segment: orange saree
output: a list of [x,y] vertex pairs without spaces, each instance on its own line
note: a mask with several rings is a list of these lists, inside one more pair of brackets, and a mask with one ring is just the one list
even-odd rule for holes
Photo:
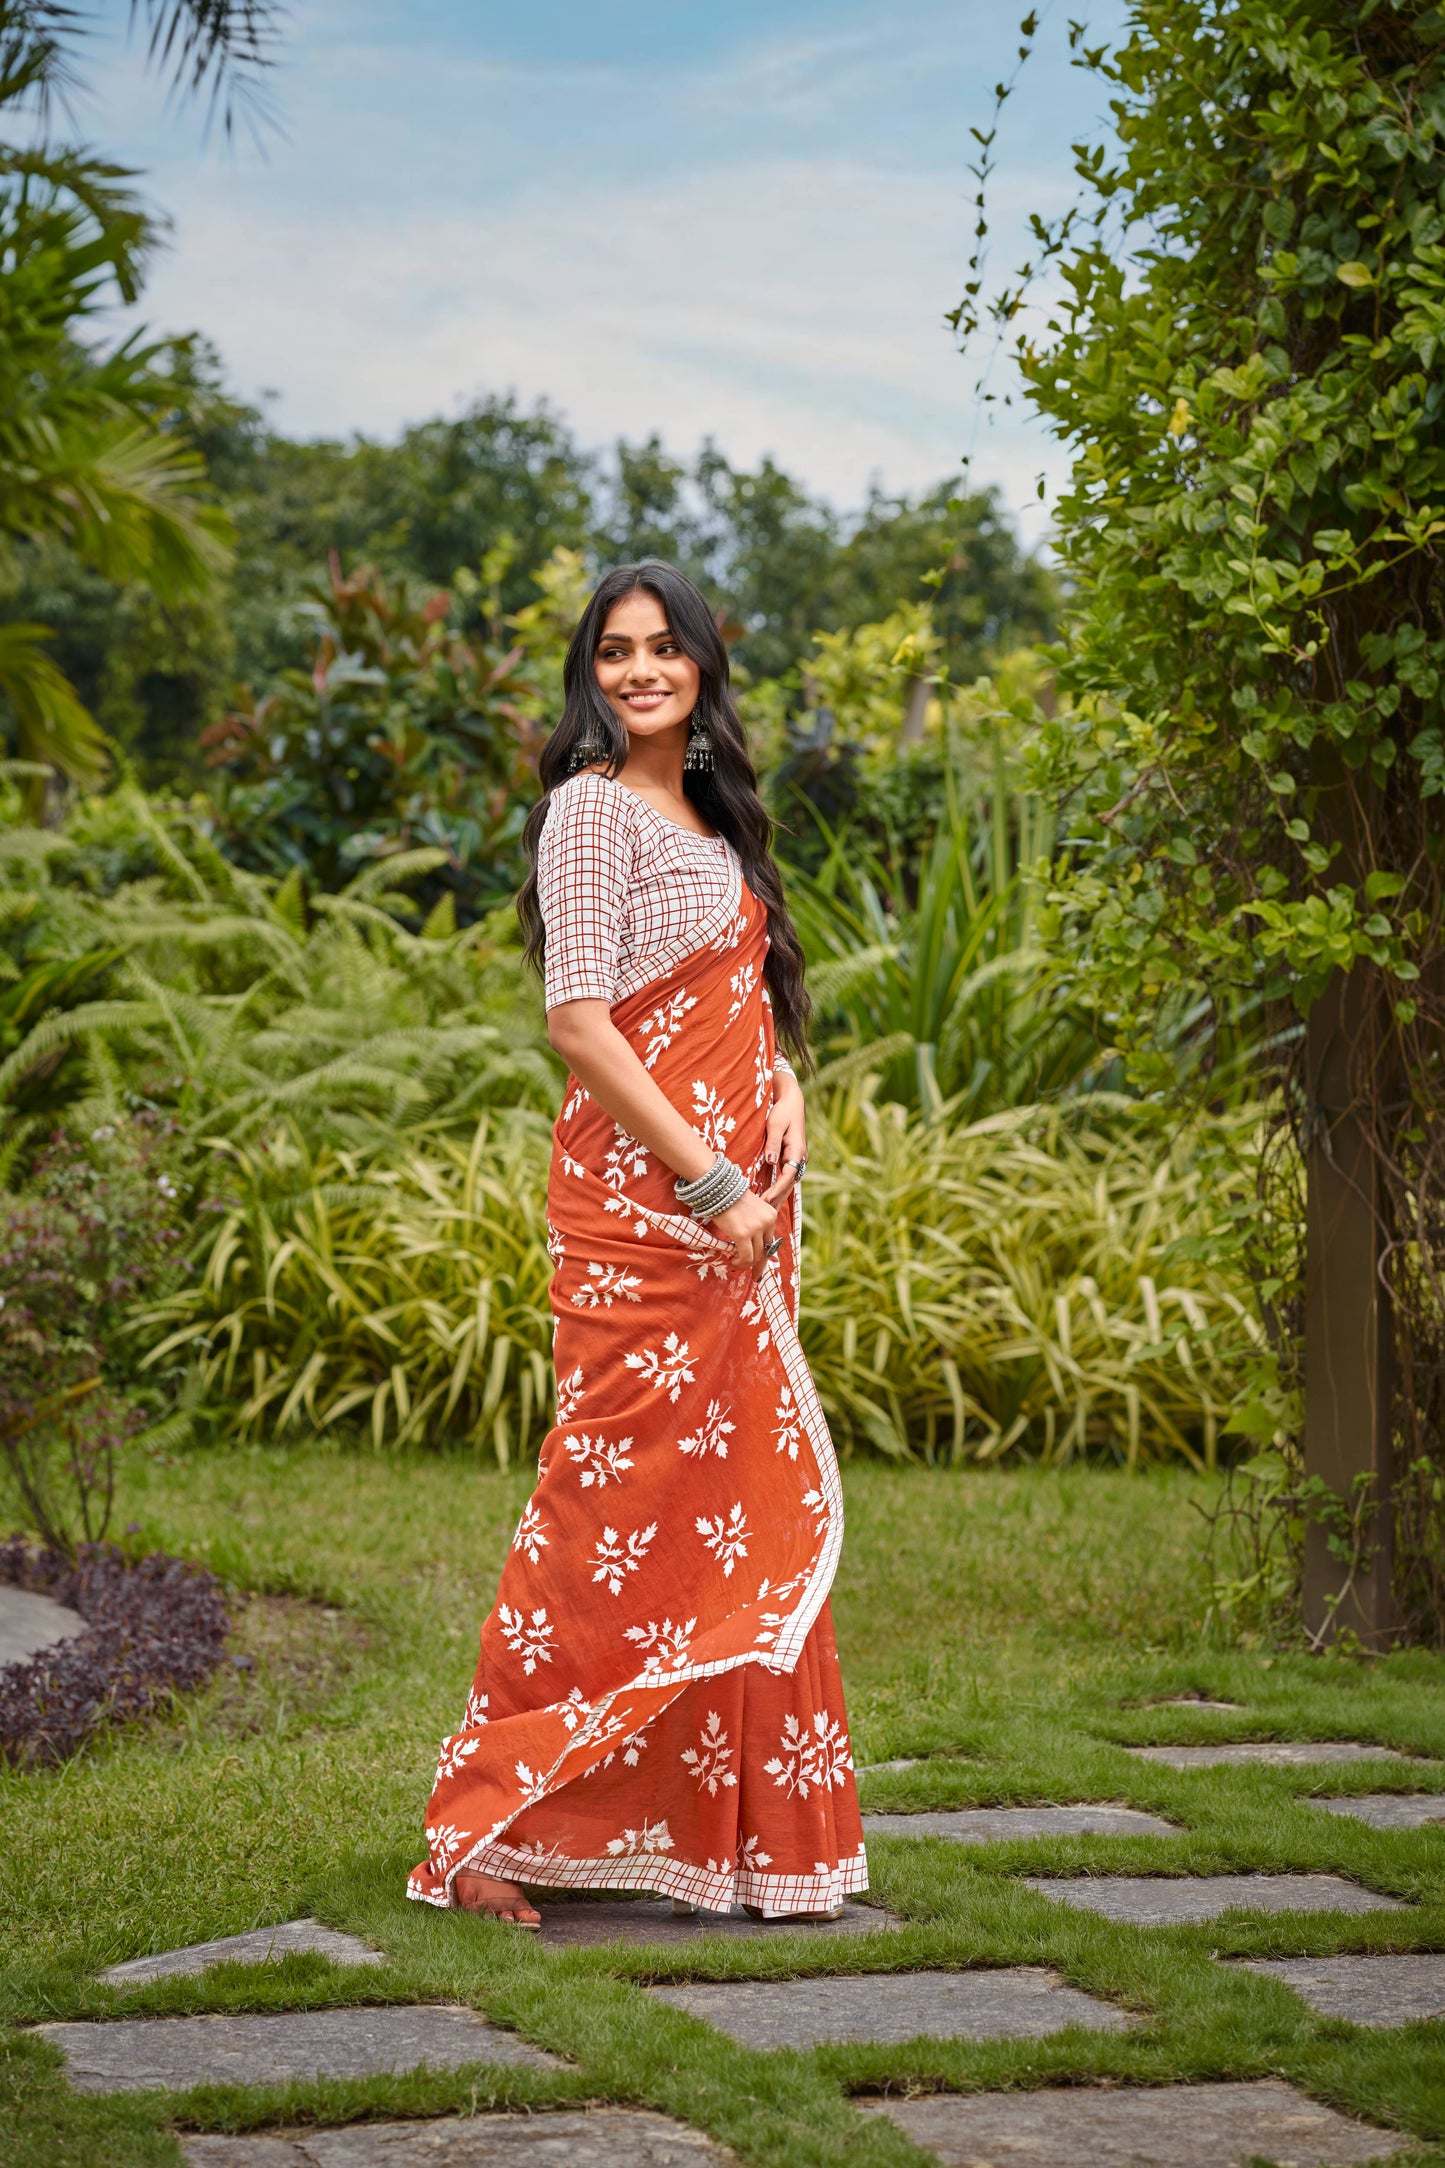
[[[719,1911],[740,1900],[772,1914],[824,1909],[866,1886],[866,1866],[828,1598],[844,1527],[832,1441],[796,1335],[799,1217],[796,1200],[778,1220],[784,1246],[758,1282],[733,1266],[731,1247],[677,1206],[671,1172],[633,1142],[571,1078],[556,1128],[549,1191],[558,1412],[509,1555],[460,1728],[443,1742],[427,1819],[428,1858],[410,1877],[409,1895],[442,1906],[461,1867],[536,1886],[648,1889]],[[767,913],[739,886],[697,928],[699,946],[683,963],[613,1007],[613,1020],[700,1134],[765,1185],[761,1164],[774,1061],[773,1016],[763,984]]]

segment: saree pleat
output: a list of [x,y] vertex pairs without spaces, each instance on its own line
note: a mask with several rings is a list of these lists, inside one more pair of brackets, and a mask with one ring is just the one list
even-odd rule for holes
[[[731,1247],[677,1208],[671,1176],[570,1079],[556,1127],[548,1200],[558,1409],[481,1641],[480,1658],[461,1727],[443,1742],[427,1822],[428,1858],[409,1879],[411,1896],[443,1905],[462,1866],[541,1887],[649,1888],[716,1909],[741,1900],[769,1911],[817,1910],[866,1885],[866,1866],[828,1598],[844,1526],[836,1457],[796,1333],[800,1216],[796,1203],[779,1217],[782,1248],[759,1282],[733,1265]],[[612,1013],[678,1111],[764,1186],[762,1156],[774,1058],[772,1015],[763,983],[767,916],[738,878],[686,957]]]

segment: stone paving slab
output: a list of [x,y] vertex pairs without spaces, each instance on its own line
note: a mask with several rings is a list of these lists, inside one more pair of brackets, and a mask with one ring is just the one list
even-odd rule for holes
[[935,1836],[968,1843],[1074,1835],[1128,1836],[1132,1835],[1173,1837],[1179,1833],[1173,1824],[1144,1812],[1119,1805],[1072,1805],[1032,1807],[1005,1807],[909,1813],[870,1813],[863,1816],[864,1835]]
[[1153,1705],[1186,1707],[1207,1710],[1237,1712],[1245,1705],[1233,1701],[1212,1699],[1201,1694],[1187,1693],[1164,1697]]
[[1254,1912],[1335,1911],[1350,1913],[1407,1909],[1400,1901],[1336,1876],[1295,1874],[1164,1877],[1159,1876],[1025,1877],[1026,1885],[1048,1898],[1119,1921],[1140,1926],[1174,1925],[1211,1920],[1229,1909],[1240,1908]]
[[1380,1794],[1330,1798],[1310,1798],[1303,1803],[1330,1813],[1359,1820],[1377,1828],[1389,1830],[1407,1830],[1438,1823],[1445,1823],[1445,1793],[1429,1794]]
[[1319,2014],[1367,2027],[1385,2029],[1422,2020],[1445,2018],[1445,1954],[1338,1954],[1326,1957],[1242,1961],[1240,1967],[1280,1981],[1293,1989]]
[[384,1965],[384,1957],[355,1937],[306,1918],[116,1964],[101,1972],[100,1979],[113,1985],[137,1985],[157,1978],[200,1974],[213,1965],[225,1962],[260,1964],[277,1961],[294,1952],[318,1954],[339,1965]]
[[542,1922],[541,1940],[544,1946],[588,1946],[613,1942],[650,1945],[686,1943],[714,1933],[738,1937],[776,1936],[780,1932],[806,1931],[814,1934],[853,1936],[897,1928],[903,1923],[897,1916],[875,1907],[849,1903],[840,1918],[807,1923],[756,1922],[736,1907],[729,1913],[700,1913],[690,1916],[675,1916],[669,1900],[649,1899],[616,1902],[552,1903],[543,1896],[538,1901]]
[[558,2061],[464,2007],[422,2005],[266,2014],[230,2013],[184,2018],[49,2023],[35,2029],[61,2049],[70,2083],[84,2093],[162,2088],[180,2091],[205,2082],[269,2085],[319,2077],[351,2077],[408,2072],[420,2064],[445,2068],[478,2061],[556,2069]]
[[947,2168],[1116,2168],[1242,2168],[1260,2155],[1280,2168],[1336,2168],[1388,2158],[1410,2144],[1401,2134],[1376,2130],[1310,2100],[1279,2080],[1127,2089],[1062,2088],[1045,2091],[948,2095],[857,2105],[886,2115]]
[[1257,1741],[1215,1745],[1126,1746],[1125,1751],[1143,1760],[1157,1762],[1181,1770],[1256,1763],[1277,1766],[1304,1766],[1328,1763],[1346,1763],[1364,1760],[1407,1760],[1412,1758],[1390,1748],[1355,1742],[1305,1742]]
[[78,1613],[43,1594],[0,1583],[0,1668],[27,1661],[46,1649],[87,1630],[87,1621]]
[[1109,2032],[1126,2029],[1133,2020],[1118,2008],[1064,1984],[1056,1973],[1038,1966],[968,1971],[857,1975],[761,1982],[694,1983],[648,1989],[656,1998],[702,2019],[751,2049],[808,2048],[827,2042],[901,2043],[923,2037],[950,2039],[1040,2038],[1074,2024]]
[[343,2128],[257,2136],[185,2136],[180,2149],[190,2168],[495,2168],[631,2168],[719,2168],[737,2157],[702,2134],[658,2114],[635,2109],[601,2108],[582,2112],[483,2115],[426,2122],[372,2123]]

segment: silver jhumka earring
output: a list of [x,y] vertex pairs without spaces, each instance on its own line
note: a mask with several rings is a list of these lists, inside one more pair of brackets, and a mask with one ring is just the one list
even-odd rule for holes
[[711,771],[714,766],[714,744],[705,722],[699,721],[694,713],[691,731],[685,753],[683,765],[686,771]]
[[594,736],[588,733],[574,747],[569,766],[570,775],[608,758],[609,749]]

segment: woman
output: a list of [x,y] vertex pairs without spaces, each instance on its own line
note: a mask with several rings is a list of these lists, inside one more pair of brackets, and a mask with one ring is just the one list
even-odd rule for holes
[[503,1575],[461,1729],[443,1744],[427,1822],[429,1857],[408,1883],[411,1896],[536,1928],[540,1919],[519,1886],[654,1889],[685,1910],[745,1906],[763,1918],[829,1917],[867,1877],[828,1598],[843,1531],[836,1457],[796,1335],[800,1178],[805,1166],[803,1095],[777,1039],[802,1057],[807,1016],[802,969],[715,621],[698,588],[670,567],[650,562],[611,571],[594,594],[568,647],[563,714],[540,759],[545,796],[524,832],[534,869],[518,901],[532,955],[544,954],[549,1037],[570,1066],[547,1192],[558,1415]]

